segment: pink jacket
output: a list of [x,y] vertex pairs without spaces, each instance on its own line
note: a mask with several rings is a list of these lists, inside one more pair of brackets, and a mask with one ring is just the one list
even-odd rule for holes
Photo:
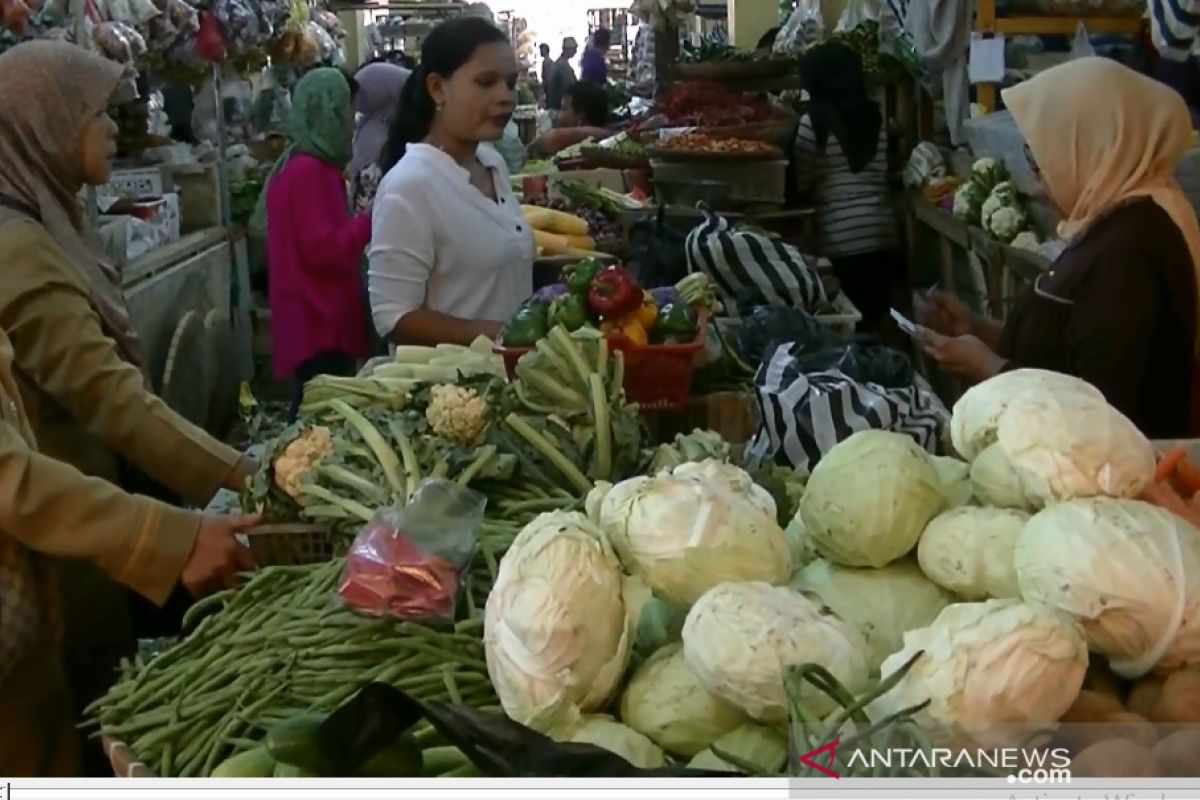
[[349,216],[344,180],[338,168],[309,155],[297,154],[271,179],[267,191],[267,243],[274,374],[279,378],[290,377],[301,363],[320,352],[337,351],[358,358],[368,355],[367,316],[360,263],[371,234],[370,215]]

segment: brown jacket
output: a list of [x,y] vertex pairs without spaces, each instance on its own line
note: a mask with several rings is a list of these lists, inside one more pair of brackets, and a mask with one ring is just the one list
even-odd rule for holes
[[147,390],[143,374],[120,359],[113,341],[106,334],[91,304],[88,285],[41,225],[21,220],[0,228],[0,264],[4,264],[0,290],[0,329],[6,330],[15,354],[14,373],[41,451],[72,464],[88,474],[116,481],[118,454],[192,503],[206,504],[238,463],[240,454],[182,418]]

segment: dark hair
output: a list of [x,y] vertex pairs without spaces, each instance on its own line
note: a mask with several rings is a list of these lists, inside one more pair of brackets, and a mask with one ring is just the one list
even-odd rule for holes
[[603,127],[608,124],[609,106],[607,94],[604,88],[600,85],[588,82],[579,82],[570,86],[565,92],[565,96],[570,98],[573,109],[580,115],[589,126],[598,127]]
[[551,48],[549,44],[544,43],[539,46],[539,52],[544,56],[549,56],[551,52]]
[[607,28],[601,27],[596,30],[593,35],[593,44],[597,47],[607,49],[611,43],[611,33]]
[[342,72],[349,86],[352,100],[356,98],[360,88],[360,84],[354,76],[348,72],[343,70]]
[[446,21],[433,29],[422,45],[420,65],[405,84],[400,99],[398,112],[394,115],[387,141],[381,152],[379,166],[385,172],[391,169],[404,155],[409,144],[422,142],[429,134],[436,110],[427,85],[428,75],[451,76],[472,58],[477,49],[485,45],[508,42],[507,36],[491,22],[481,17],[465,16]]

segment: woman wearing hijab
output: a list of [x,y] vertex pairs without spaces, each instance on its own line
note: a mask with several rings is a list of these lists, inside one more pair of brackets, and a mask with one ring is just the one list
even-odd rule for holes
[[274,368],[276,377],[295,380],[290,418],[295,419],[301,403],[304,383],[319,374],[346,375],[354,373],[357,360],[369,354],[367,328],[353,322],[365,319],[367,311],[359,265],[371,233],[370,213],[349,214],[343,172],[353,157],[353,110],[350,88],[342,72],[322,67],[306,74],[297,84],[288,121],[289,146],[269,175],[252,224],[266,231]]
[[381,174],[378,165],[379,156],[386,141],[391,120],[398,107],[402,90],[411,73],[405,68],[388,63],[379,62],[365,65],[354,75],[359,84],[359,91],[355,99],[355,111],[360,115],[353,141],[353,155],[349,170],[353,208],[361,213],[367,211],[373,201]]
[[893,294],[904,284],[904,261],[899,249],[897,224],[888,193],[887,138],[881,108],[868,94],[860,56],[847,46],[832,41],[811,49],[802,63],[801,78],[810,98],[808,114],[801,120],[796,141],[796,169],[800,193],[811,195],[817,210],[817,246],[821,255],[829,258],[843,290],[862,314],[862,330],[878,331],[887,316]]
[[1200,231],[1194,210],[1171,175],[1190,142],[1191,126],[1187,106],[1174,90],[1107,59],[1086,57],[1054,68],[1002,93],[1027,143],[1030,160],[1063,220],[1058,231],[1069,244],[1050,269],[1019,300],[1004,324],[971,315],[959,300],[937,293],[919,316],[926,329],[917,331],[926,351],[938,361],[944,371],[978,382],[1009,368],[1034,367],[1070,374],[1096,385],[1108,400],[1152,438],[1179,438],[1197,434],[1192,408],[1196,348]]
[[238,546],[233,534],[256,520],[252,518],[203,516],[145,497],[127,494],[106,481],[87,477],[66,463],[39,454],[14,374],[13,351],[6,336],[0,330],[0,775],[11,777],[75,777],[80,771],[80,749],[60,645],[62,603],[54,559],[86,559],[112,578],[158,604],[165,602],[178,581],[197,595],[226,587],[237,569],[250,567],[246,551]]
[[[219,487],[241,489],[255,464],[183,419],[150,392],[140,344],[126,309],[117,271],[106,264],[77,197],[84,184],[104,184],[110,177],[117,128],[105,111],[123,77],[123,68],[84,49],[63,42],[39,41],[21,44],[0,55],[0,281],[0,329],[5,331],[13,349],[12,372],[33,436],[42,452],[93,476],[128,487],[133,472],[142,472],[193,504],[205,505]],[[127,593],[99,571],[83,561],[64,565],[64,619],[68,666],[77,704],[86,704],[110,685],[118,659],[136,646]],[[228,546],[198,539],[200,547]]]

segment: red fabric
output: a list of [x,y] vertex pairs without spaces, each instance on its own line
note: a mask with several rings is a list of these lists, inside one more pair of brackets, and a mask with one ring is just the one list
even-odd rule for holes
[[289,377],[303,361],[320,352],[337,351],[358,359],[369,354],[365,296],[360,265],[372,229],[369,215],[350,216],[343,178],[338,168],[309,155],[296,155],[271,179],[267,192],[267,242],[274,371],[277,378]]

